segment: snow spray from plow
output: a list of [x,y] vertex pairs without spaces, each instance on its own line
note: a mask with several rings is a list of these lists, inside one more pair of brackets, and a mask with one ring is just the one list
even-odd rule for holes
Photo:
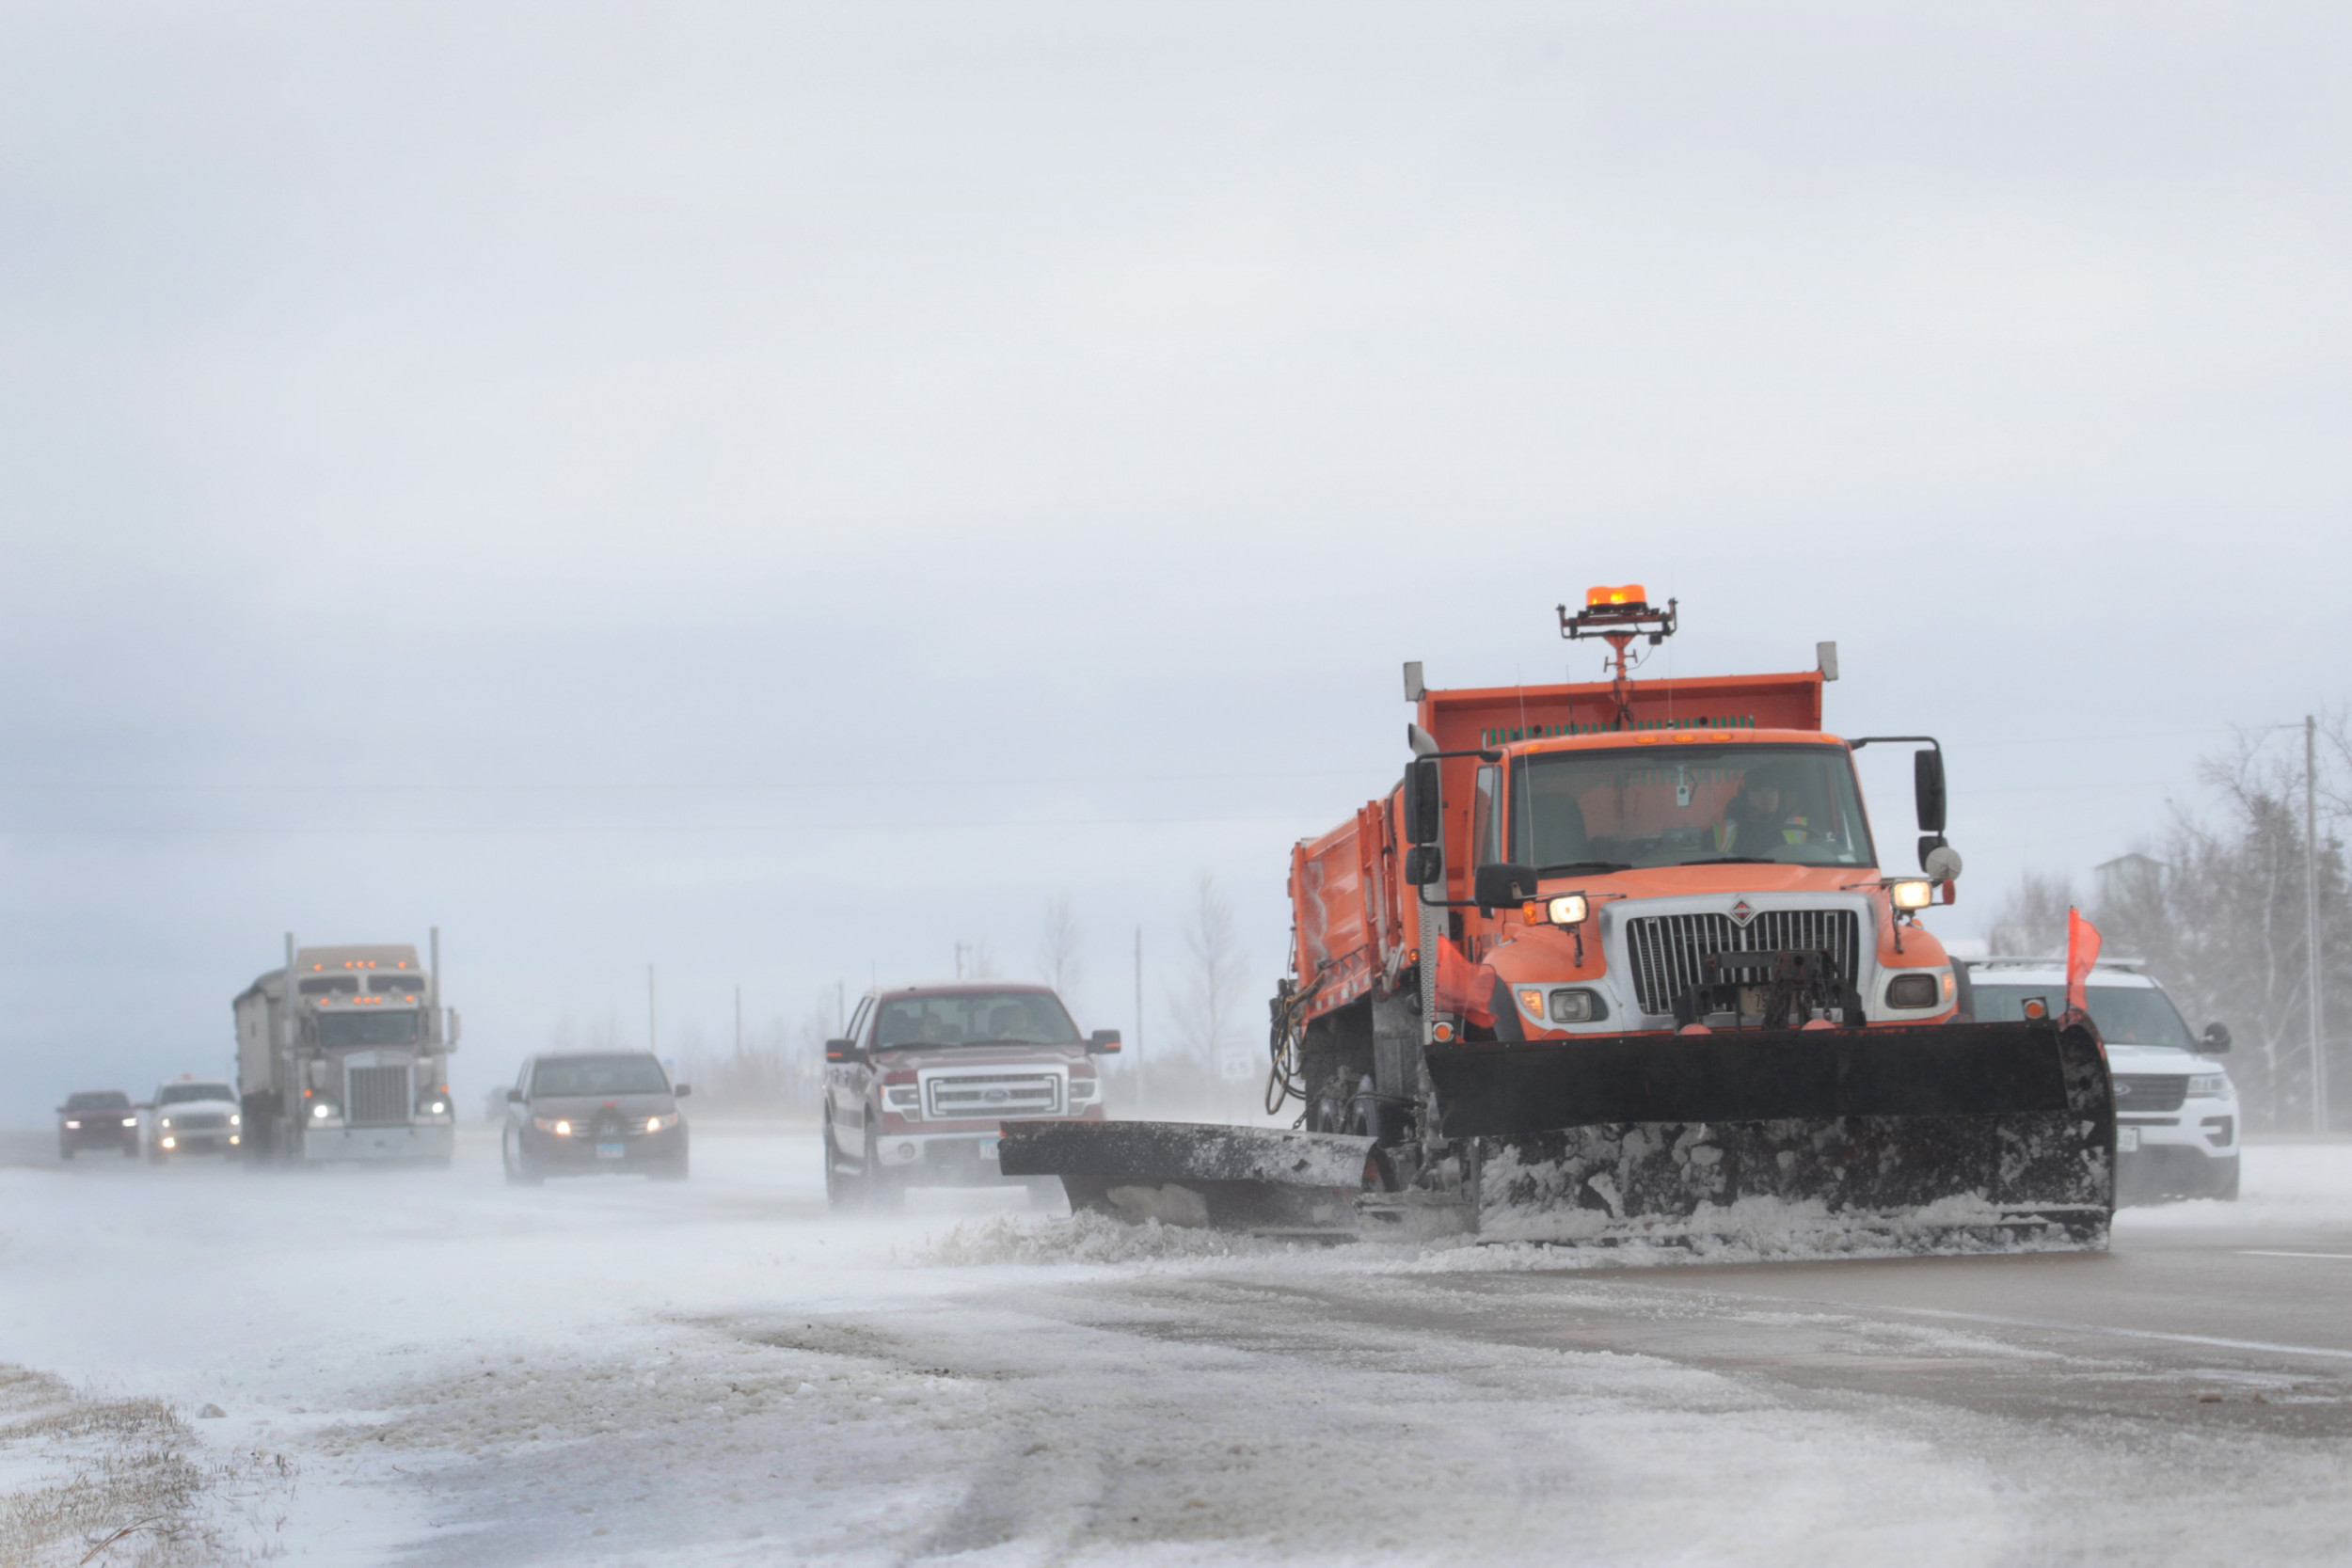
[[2104,1053],[2090,1025],[1956,1024],[1897,1032],[1778,1031],[1430,1050],[1427,1058],[1442,1140],[1457,1151],[1454,1179],[1413,1191],[1391,1190],[1391,1156],[1366,1136],[1156,1122],[1004,1124],[1000,1158],[1006,1175],[1060,1175],[1073,1206],[1126,1218],[1276,1234],[1414,1238],[1477,1229],[1486,1240],[1597,1243],[1704,1236],[1727,1211],[1761,1198],[1813,1214],[1809,1227],[1842,1238],[1919,1248],[2103,1245],[2112,1207],[2114,1111]]

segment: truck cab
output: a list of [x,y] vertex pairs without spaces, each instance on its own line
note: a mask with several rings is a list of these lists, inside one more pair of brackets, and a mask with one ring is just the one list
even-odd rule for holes
[[238,1035],[241,1099],[253,1156],[317,1163],[413,1161],[449,1164],[454,1150],[454,1105],[447,1081],[447,1054],[455,1047],[455,1016],[439,1006],[434,976],[412,945],[376,944],[296,948],[290,937],[287,967],[260,976],[231,1006]]
[[1031,1119],[1103,1119],[1105,1112],[1094,1057],[1120,1049],[1115,1029],[1081,1036],[1058,995],[1049,987],[992,981],[872,990],[862,999],[844,1037],[828,1042],[822,1143],[828,1196],[834,1207],[897,1206],[907,1187],[994,1185],[1005,1180],[995,1164],[1000,1122]]

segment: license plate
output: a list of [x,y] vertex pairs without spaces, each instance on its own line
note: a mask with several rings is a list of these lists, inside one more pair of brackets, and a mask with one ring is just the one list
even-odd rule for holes
[[983,1137],[978,1146],[978,1155],[981,1159],[993,1161],[998,1158],[999,1137]]
[[600,1159],[622,1159],[625,1154],[625,1145],[621,1143],[599,1143],[596,1148],[596,1156]]
[[2140,1130],[2136,1127],[2120,1127],[2117,1132],[2117,1148],[2119,1152],[2137,1151],[2139,1146]]

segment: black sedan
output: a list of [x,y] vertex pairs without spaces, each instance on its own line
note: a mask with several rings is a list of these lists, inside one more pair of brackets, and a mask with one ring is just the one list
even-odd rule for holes
[[684,1180],[689,1166],[688,1131],[675,1103],[691,1092],[687,1084],[672,1085],[659,1060],[648,1053],[545,1053],[526,1059],[515,1086],[507,1091],[507,1114],[502,1138],[503,1167],[509,1183],[534,1184],[550,1176],[634,1172],[660,1179]]
[[135,1158],[140,1148],[139,1123],[131,1101],[124,1091],[87,1091],[72,1093],[57,1112],[60,1159],[69,1161],[80,1150],[91,1148],[113,1151]]

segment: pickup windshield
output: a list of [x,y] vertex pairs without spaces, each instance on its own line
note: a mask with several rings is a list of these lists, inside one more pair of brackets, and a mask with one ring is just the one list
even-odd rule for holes
[[1557,874],[1732,862],[1867,867],[1877,863],[1847,749],[1831,743],[1796,745],[1676,743],[1661,735],[1659,743],[1634,748],[1539,752],[1512,759],[1509,860]]
[[325,1047],[389,1046],[407,1045],[417,1041],[420,1015],[415,1009],[324,1013],[318,1019],[320,1044]]
[[[2107,1043],[2192,1050],[2196,1044],[2187,1026],[2167,994],[2153,986],[2132,987],[2090,985],[2086,988],[2086,1003],[2099,1032]],[[2042,997],[2052,1016],[2066,1006],[2064,980],[2052,984],[1973,984],[1973,1017],[1982,1022],[2022,1022],[2024,1002],[2030,997]]]
[[874,1042],[877,1050],[911,1045],[1062,1044],[1078,1042],[1076,1028],[1057,997],[1044,991],[992,991],[949,993],[892,998],[882,1002],[878,1011]]

